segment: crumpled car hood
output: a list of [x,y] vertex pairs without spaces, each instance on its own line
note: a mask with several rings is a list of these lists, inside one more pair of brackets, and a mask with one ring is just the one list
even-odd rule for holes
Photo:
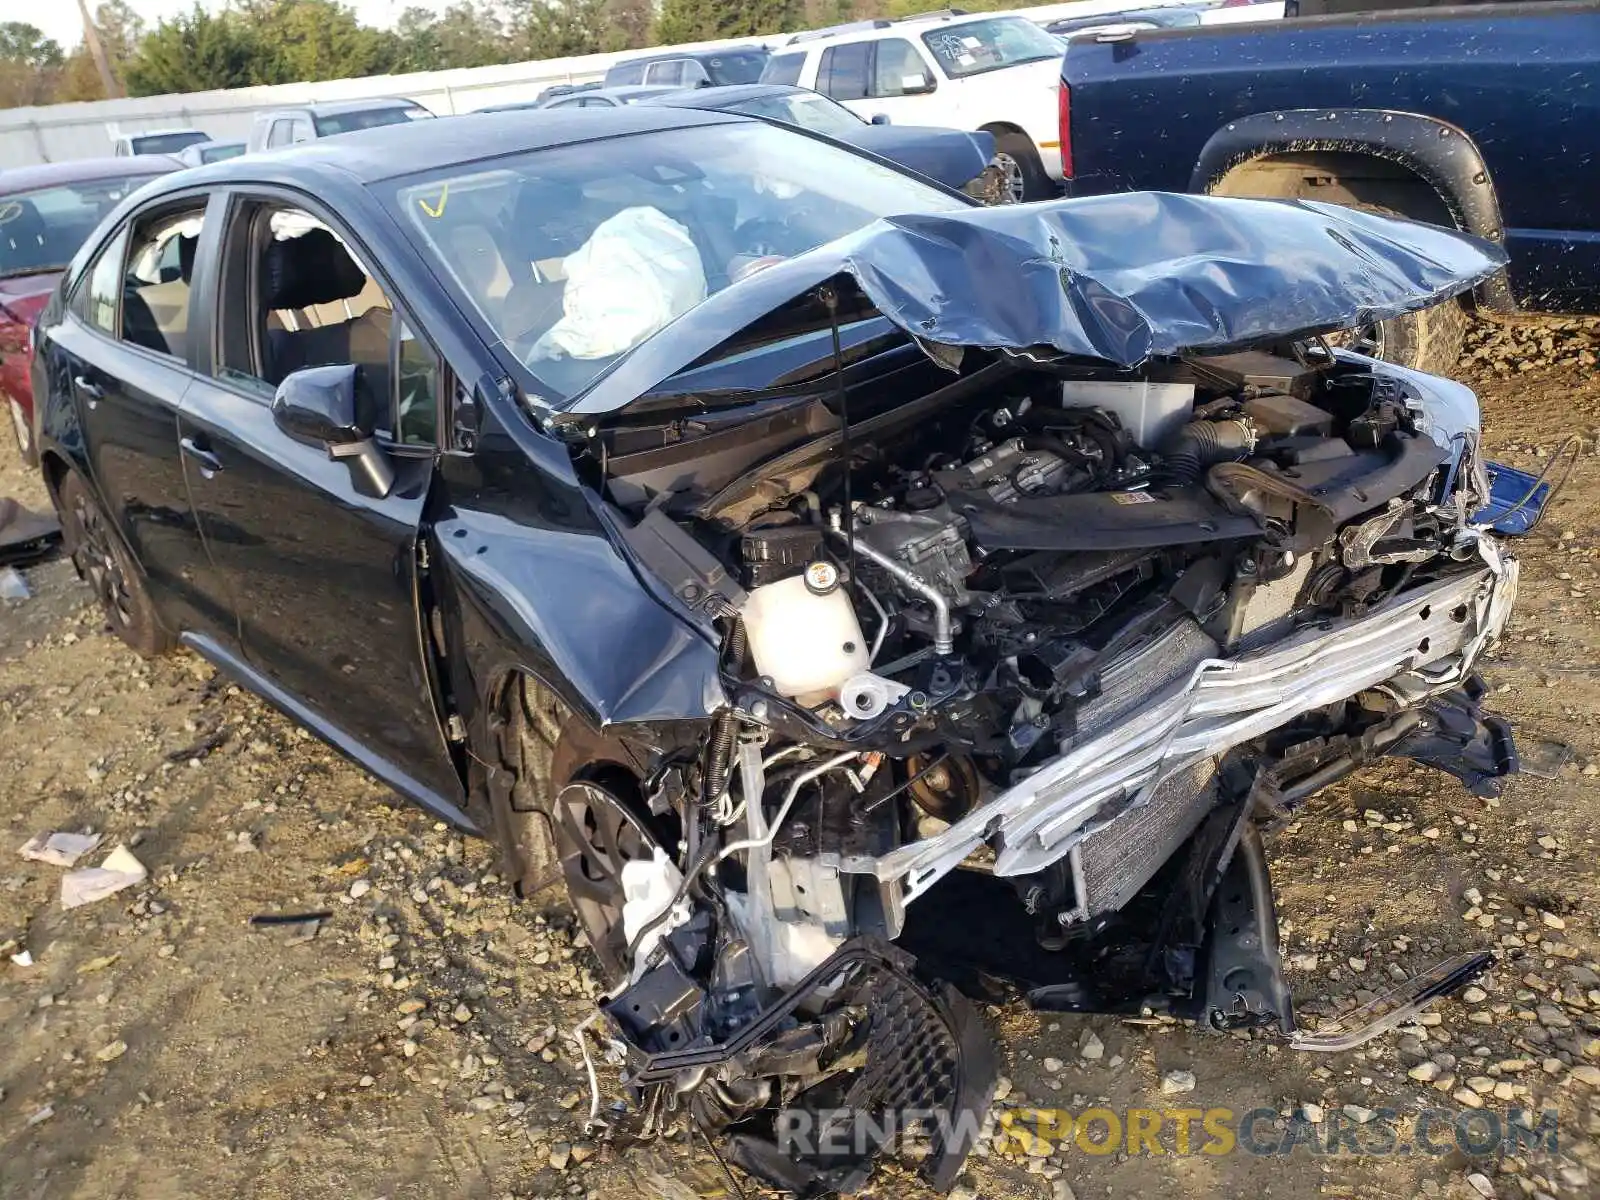
[[1131,369],[1151,358],[1196,351],[1220,351],[1370,323],[1425,308],[1467,290],[1504,267],[1507,256],[1495,244],[1455,231],[1322,203],[1145,192],[879,219],[855,232],[724,288],[624,358],[571,405],[572,412],[612,412],[656,386],[754,320],[837,275],[849,275],[885,317],[926,343],[1080,356]]

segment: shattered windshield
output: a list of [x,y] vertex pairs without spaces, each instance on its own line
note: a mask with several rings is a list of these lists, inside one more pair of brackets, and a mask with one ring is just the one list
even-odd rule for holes
[[574,396],[623,356],[713,295],[759,270],[852,232],[882,216],[962,210],[967,204],[843,148],[773,126],[741,123],[656,132],[617,140],[602,155],[586,142],[450,168],[421,180],[400,181],[391,198],[411,236],[481,319],[491,342],[504,348],[529,372],[531,389],[554,405]]

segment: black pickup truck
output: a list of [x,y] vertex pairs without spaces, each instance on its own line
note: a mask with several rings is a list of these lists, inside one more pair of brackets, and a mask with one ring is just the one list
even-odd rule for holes
[[[1600,2],[1490,3],[1441,7],[1335,0],[1291,0],[1282,21],[1115,33],[1071,42],[1063,61],[1060,144],[1072,194],[1144,189],[1323,200],[1454,226],[1503,244],[1510,257],[1510,270],[1462,302],[1484,314],[1600,312]],[[1447,371],[1458,356],[1467,316],[1458,302],[1350,334],[1357,349],[1422,370]]]

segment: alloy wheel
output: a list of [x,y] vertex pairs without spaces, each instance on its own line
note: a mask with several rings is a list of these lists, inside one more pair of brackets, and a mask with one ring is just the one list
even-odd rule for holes
[[133,623],[132,597],[122,558],[112,543],[112,537],[97,506],[81,495],[75,499],[73,514],[78,536],[72,559],[80,573],[87,581],[109,616],[120,627],[125,628]]
[[1002,176],[1002,194],[1001,203],[1022,203],[1026,195],[1026,177],[1021,165],[1012,155],[1002,151],[995,154],[992,163],[1000,169]]
[[621,977],[627,967],[627,942],[622,920],[623,893],[622,869],[628,862],[652,859],[658,842],[620,799],[596,783],[581,781],[566,786],[556,799],[555,839],[570,900],[607,975],[614,980]]
[[1348,350],[1375,359],[1383,359],[1386,346],[1386,339],[1383,324],[1374,322],[1329,334],[1325,340],[1333,347]]

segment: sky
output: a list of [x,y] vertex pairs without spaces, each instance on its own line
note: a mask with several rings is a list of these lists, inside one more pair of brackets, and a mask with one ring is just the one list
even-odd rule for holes
[[[0,0],[0,21],[16,20],[33,24],[68,51],[82,39],[82,29],[76,0]],[[417,6],[442,11],[449,0],[343,0],[356,10],[359,19],[366,24],[382,27],[390,25],[406,7]],[[130,5],[151,26],[161,19],[189,10],[197,0],[129,0]],[[225,7],[225,0],[198,0],[203,7],[215,11]],[[91,13],[99,0],[90,0]]]

